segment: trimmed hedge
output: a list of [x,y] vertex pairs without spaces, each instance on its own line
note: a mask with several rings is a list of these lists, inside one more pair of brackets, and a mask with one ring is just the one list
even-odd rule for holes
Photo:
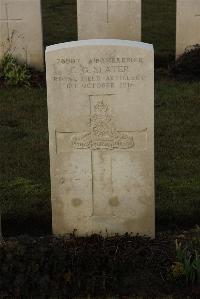
[[54,236],[35,238],[26,237],[26,236],[4,240],[0,244],[0,296],[14,296],[18,297],[23,296],[64,296],[64,298],[72,298],[78,296],[85,296],[90,295],[94,296],[123,295],[147,295],[169,294],[174,291],[174,287],[172,287],[168,280],[169,270],[173,261],[175,260],[175,251],[174,240],[170,239],[167,235],[160,235],[154,240],[144,237],[127,235],[104,238],[98,234],[83,238],[70,235],[71,236],[59,237]]
[[200,44],[197,44],[186,48],[185,52],[181,55],[171,67],[171,73],[175,75],[176,79],[180,80],[191,81],[199,81],[200,79]]

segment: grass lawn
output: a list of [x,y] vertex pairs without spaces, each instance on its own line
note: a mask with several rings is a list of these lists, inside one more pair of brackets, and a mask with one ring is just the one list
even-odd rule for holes
[[[51,233],[51,213],[49,165],[47,116],[46,88],[0,88],[0,132],[1,136],[0,143],[0,189],[3,231],[5,235],[13,235],[21,233],[40,234]],[[155,129],[156,187],[156,230],[191,227],[199,223],[200,211],[200,203],[199,199],[200,189],[200,137],[199,130],[200,108],[200,83],[177,82],[171,79],[158,79],[155,85]],[[153,43],[155,47],[155,51],[158,66],[165,66],[173,59],[175,50],[175,0],[143,0],[143,13],[142,28],[143,41]],[[43,10],[44,36],[46,45],[77,39],[76,12],[75,0],[42,0]]]

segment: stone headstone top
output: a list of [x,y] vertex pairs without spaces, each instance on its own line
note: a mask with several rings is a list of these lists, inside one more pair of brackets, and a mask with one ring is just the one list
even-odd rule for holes
[[91,39],[89,40],[85,40],[75,41],[57,44],[49,46],[46,47],[46,53],[51,52],[57,50],[61,50],[66,48],[70,48],[86,46],[110,46],[114,45],[115,46],[129,46],[131,47],[148,49],[152,51],[153,51],[153,45],[151,44],[141,42],[137,41],[128,40],[108,39]]

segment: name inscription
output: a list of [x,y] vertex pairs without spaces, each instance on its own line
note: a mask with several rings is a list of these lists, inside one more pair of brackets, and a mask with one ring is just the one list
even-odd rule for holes
[[82,62],[80,58],[72,58],[57,58],[55,64],[55,72],[53,75],[52,80],[56,83],[60,83],[65,84],[66,89],[76,89],[80,88],[87,89],[104,89],[125,88],[129,89],[134,88],[136,83],[140,82],[145,80],[145,76],[142,72],[141,67],[145,61],[143,57],[97,57],[91,58],[85,63]]

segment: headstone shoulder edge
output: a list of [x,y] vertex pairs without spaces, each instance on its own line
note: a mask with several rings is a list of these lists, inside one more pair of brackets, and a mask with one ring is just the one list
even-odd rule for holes
[[74,47],[89,46],[122,46],[127,47],[125,46],[136,48],[147,49],[153,51],[153,45],[151,44],[135,41],[126,40],[110,39],[93,39],[89,40],[84,40],[76,41],[61,43],[53,45],[47,46],[45,52],[48,53],[54,51],[56,51],[62,49]]

